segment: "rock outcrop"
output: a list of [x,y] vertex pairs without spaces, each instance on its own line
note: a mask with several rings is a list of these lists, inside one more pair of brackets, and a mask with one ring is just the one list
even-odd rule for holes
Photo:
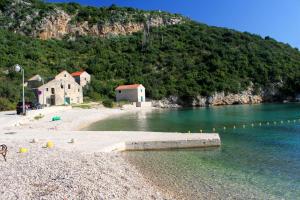
[[161,100],[154,100],[152,101],[152,105],[153,107],[162,108],[179,108],[183,106],[179,104],[180,101],[178,97],[176,96],[171,96],[168,98],[164,98]]
[[[44,40],[49,39],[61,39],[67,36],[71,38],[78,36],[87,36],[85,35],[100,37],[104,37],[120,35],[127,35],[154,27],[179,24],[183,22],[186,19],[182,16],[156,11],[144,11],[135,9],[127,10],[123,8],[96,8],[92,11],[88,9],[80,8],[75,8],[67,4],[61,6],[53,4],[37,2],[33,2],[29,0],[10,0],[4,5],[6,6],[0,5],[0,28],[8,29],[21,34],[39,38]],[[71,13],[70,9],[75,9]]]
[[265,101],[272,101],[277,96],[279,91],[275,90],[271,92],[267,90],[261,90],[258,95],[253,92],[253,87],[249,87],[248,89],[240,93],[236,94],[231,93],[225,94],[225,92],[216,92],[210,96],[197,96],[196,98],[188,99],[183,100],[178,97],[174,96],[160,100],[151,102],[154,107],[167,108],[177,108],[186,106],[193,107],[217,106],[225,105],[246,104],[257,104],[261,103]]
[[[61,39],[67,36],[73,37],[76,36],[85,36],[87,35],[99,37],[104,37],[122,35],[127,35],[144,30],[149,28],[169,25],[173,25],[181,23],[183,19],[182,17],[174,17],[172,16],[166,17],[158,15],[153,16],[146,12],[143,16],[149,21],[145,22],[137,22],[134,20],[127,20],[127,22],[120,22],[120,21],[101,23],[100,22],[92,24],[87,21],[80,21],[76,20],[76,15],[71,15],[64,11],[56,7],[54,10],[40,16],[40,11],[28,11],[29,14],[17,20],[14,20],[15,16],[26,6],[26,10],[31,5],[22,5],[22,8],[19,7],[14,7],[10,10],[4,13],[2,13],[0,9],[0,14],[14,21],[14,23],[3,25],[0,24],[2,28],[12,29],[16,32],[45,40],[54,38],[55,39]],[[13,6],[17,6],[18,4],[13,4]]]
[[86,21],[74,24],[71,24],[72,16],[61,10],[57,10],[55,14],[50,15],[42,19],[39,25],[37,30],[32,35],[44,40],[53,38],[57,39],[61,39],[67,35],[76,36],[83,36],[87,35],[99,37],[115,36],[120,35],[127,35],[144,30],[146,27],[156,27],[168,25],[174,25],[180,23],[182,19],[176,18],[171,18],[168,20],[164,20],[162,17],[150,18],[147,24],[143,23],[139,23],[129,22],[123,24],[118,22],[109,24],[90,24]]

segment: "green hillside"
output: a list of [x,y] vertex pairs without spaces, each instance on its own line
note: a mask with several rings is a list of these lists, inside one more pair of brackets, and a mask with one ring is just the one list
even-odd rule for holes
[[190,99],[199,95],[207,96],[216,91],[221,91],[237,93],[243,91],[252,82],[257,89],[267,87],[272,84],[279,83],[282,94],[294,96],[300,89],[300,55],[299,51],[285,44],[276,41],[269,37],[265,38],[255,35],[222,28],[212,27],[187,20],[185,23],[175,25],[151,28],[149,33],[139,32],[131,35],[107,38],[99,38],[86,36],[78,37],[74,40],[50,40],[44,41],[30,37],[17,34],[3,28],[0,32],[0,78],[1,82],[0,87],[0,109],[6,109],[10,103],[15,103],[20,97],[20,85],[21,75],[13,72],[3,73],[7,69],[17,63],[24,66],[27,78],[37,73],[49,79],[64,68],[70,72],[81,69],[85,69],[93,75],[93,81],[87,95],[91,98],[114,98],[114,89],[118,84],[135,83],[142,83],[147,89],[147,97],[154,99],[159,99],[173,95],[179,96],[183,99]]

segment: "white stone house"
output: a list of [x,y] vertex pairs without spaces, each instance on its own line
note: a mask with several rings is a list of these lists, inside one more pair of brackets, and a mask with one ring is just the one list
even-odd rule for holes
[[91,79],[90,73],[89,75],[86,71],[77,71],[79,72],[75,72],[71,74],[74,78],[77,83],[81,86],[84,87],[90,83]]
[[59,105],[74,104],[78,104],[83,102],[83,95],[82,86],[79,85],[72,76],[72,75],[67,72],[67,71],[63,71],[57,75],[54,79],[43,85],[39,87],[38,88],[38,100],[40,104],[47,105]]
[[116,94],[116,101],[127,100],[131,102],[144,102],[146,101],[145,94],[145,87],[141,84],[133,84],[131,85],[122,85],[118,86],[115,90]]

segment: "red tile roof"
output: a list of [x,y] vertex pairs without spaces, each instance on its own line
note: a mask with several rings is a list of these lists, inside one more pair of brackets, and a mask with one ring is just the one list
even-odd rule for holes
[[74,76],[79,76],[85,71],[76,71],[78,72],[74,72],[71,74],[74,78]]
[[140,86],[142,85],[140,84],[133,84],[131,85],[122,85],[118,86],[115,90],[125,90],[136,89]]

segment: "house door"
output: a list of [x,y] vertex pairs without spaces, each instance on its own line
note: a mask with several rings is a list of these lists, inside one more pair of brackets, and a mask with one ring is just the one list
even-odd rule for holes
[[145,97],[141,96],[141,102],[144,102],[144,98]]
[[71,105],[70,104],[70,97],[65,97],[65,104]]
[[51,107],[52,105],[56,105],[55,100],[55,95],[51,95],[50,98],[50,103]]

